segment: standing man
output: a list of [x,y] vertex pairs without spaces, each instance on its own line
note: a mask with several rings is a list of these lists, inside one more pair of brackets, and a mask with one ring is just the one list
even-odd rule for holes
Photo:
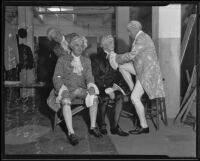
[[130,133],[132,134],[136,134],[149,133],[149,128],[146,121],[144,107],[141,101],[141,98],[145,91],[149,97],[149,99],[152,99],[161,97],[165,97],[165,94],[163,85],[162,76],[158,59],[154,44],[152,40],[149,35],[148,35],[142,31],[142,25],[137,21],[132,21],[128,23],[127,28],[129,35],[134,41],[132,45],[132,49],[130,52],[123,54],[119,55],[115,55],[114,59],[112,60],[114,65],[115,63],[117,67],[118,65],[119,64],[123,64],[128,62],[132,62],[134,66],[136,73],[136,83],[131,95],[131,99],[133,104],[135,105],[136,111],[139,117],[141,125],[141,128],[140,128],[136,130],[131,130]]

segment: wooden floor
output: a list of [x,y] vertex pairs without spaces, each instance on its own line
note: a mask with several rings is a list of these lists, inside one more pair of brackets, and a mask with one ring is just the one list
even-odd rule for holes
[[[149,119],[148,124],[150,128],[150,134],[134,135],[130,135],[127,137],[122,137],[110,134],[108,119],[106,119],[107,123],[108,135],[107,135],[100,139],[89,135],[88,130],[88,111],[86,110],[81,112],[73,117],[74,128],[79,138],[80,143],[76,146],[70,145],[65,133],[65,126],[58,126],[55,132],[52,131],[51,122],[51,117],[53,117],[53,113],[45,105],[41,103],[41,99],[30,98],[26,100],[11,101],[13,100],[11,98],[9,102],[5,103],[5,128],[4,132],[5,136],[5,153],[8,157],[12,157],[14,155],[20,155],[23,157],[29,154],[39,157],[43,155],[48,155],[45,157],[59,157],[70,158],[72,154],[76,158],[92,157],[111,158],[119,157],[126,158],[133,158],[136,156],[145,157],[154,156],[179,157],[183,158],[187,157],[192,158],[196,157],[196,133],[191,126],[183,125],[179,124],[173,125],[172,119],[169,119],[169,125],[166,127],[160,122],[160,130],[157,132]],[[132,120],[129,117],[122,115],[120,119],[120,125],[123,130],[127,131],[133,128]]]

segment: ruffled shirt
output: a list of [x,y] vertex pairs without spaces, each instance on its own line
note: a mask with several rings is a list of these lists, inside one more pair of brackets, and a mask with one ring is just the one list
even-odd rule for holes
[[71,64],[73,68],[73,73],[75,73],[79,75],[81,75],[83,70],[82,64],[81,63],[80,56],[76,57],[78,56],[76,56],[72,53],[70,54],[73,56],[73,60],[72,60]]

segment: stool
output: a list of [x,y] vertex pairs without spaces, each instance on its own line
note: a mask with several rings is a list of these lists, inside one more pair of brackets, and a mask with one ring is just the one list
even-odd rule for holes
[[[157,98],[150,100],[151,106],[147,106],[148,103],[147,102],[145,106],[146,113],[146,117],[149,118],[150,118],[154,125],[157,131],[159,128],[159,115],[165,126],[168,126],[167,116],[166,109],[165,98],[163,97],[161,98]],[[156,119],[156,123],[155,124],[154,118]]]

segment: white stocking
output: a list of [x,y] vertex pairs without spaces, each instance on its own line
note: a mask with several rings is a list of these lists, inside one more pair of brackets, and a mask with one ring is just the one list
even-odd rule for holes
[[64,118],[68,131],[69,135],[72,134],[74,134],[74,131],[72,123],[72,115],[71,106],[67,104],[64,104],[63,109],[63,114]]
[[97,102],[97,98],[95,98],[94,103],[90,108],[89,106],[89,112],[90,118],[91,128],[90,126],[91,129],[95,127],[96,127],[96,123],[97,111],[98,103]]
[[132,91],[134,86],[133,80],[132,79],[131,74],[135,75],[135,73],[136,75],[135,70],[132,63],[127,63],[119,66],[119,70],[121,73],[124,79],[128,85],[130,90]]
[[144,107],[141,101],[141,97],[144,93],[143,87],[142,86],[140,82],[139,81],[138,79],[136,82],[136,84],[131,95],[131,99],[134,105],[135,105],[136,111],[140,120],[141,127],[145,128],[148,127],[147,122],[145,116],[145,112]]

